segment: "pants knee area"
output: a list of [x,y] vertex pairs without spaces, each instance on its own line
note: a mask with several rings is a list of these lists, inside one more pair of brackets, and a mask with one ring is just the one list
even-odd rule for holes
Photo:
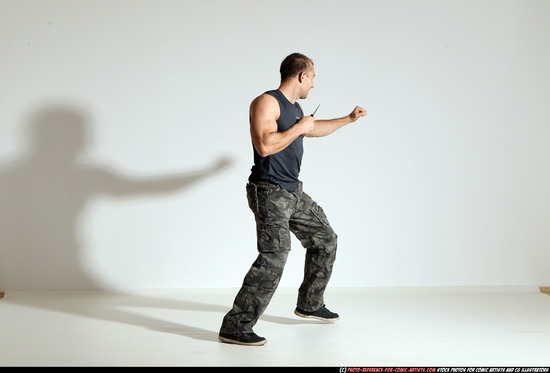
[[338,239],[338,237],[336,233],[333,233],[329,235],[328,234],[326,242],[326,246],[329,250],[330,251],[335,251],[337,247]]
[[329,234],[318,235],[311,238],[304,246],[308,251],[312,253],[321,251],[329,254],[335,252],[337,247],[337,236],[334,232]]

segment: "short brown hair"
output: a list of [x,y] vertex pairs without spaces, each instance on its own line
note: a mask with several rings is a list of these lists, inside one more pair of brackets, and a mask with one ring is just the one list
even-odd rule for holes
[[305,55],[298,53],[293,53],[286,57],[282,62],[280,67],[281,81],[284,81],[288,79],[296,76],[302,72],[307,72],[309,69],[309,62],[313,65],[313,61]]

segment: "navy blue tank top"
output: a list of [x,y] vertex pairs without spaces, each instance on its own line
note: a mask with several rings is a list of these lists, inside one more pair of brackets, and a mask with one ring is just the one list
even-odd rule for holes
[[[253,145],[254,159],[254,164],[251,170],[249,181],[253,182],[262,181],[268,181],[279,185],[292,193],[296,188],[299,182],[299,175],[303,154],[303,134],[284,149],[277,153],[265,157],[261,157]],[[299,104],[297,103],[292,104],[284,95],[281,91],[277,90],[264,92],[276,98],[280,107],[280,115],[277,121],[277,131],[280,132],[284,131],[291,127],[303,117],[303,113]]]

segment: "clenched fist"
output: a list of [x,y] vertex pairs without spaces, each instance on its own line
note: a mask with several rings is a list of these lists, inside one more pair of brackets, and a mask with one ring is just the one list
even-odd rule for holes
[[361,117],[365,116],[367,113],[368,112],[364,109],[358,106],[355,107],[355,108],[349,116],[351,122],[355,122],[357,120]]
[[315,118],[312,116],[305,116],[303,117],[295,124],[301,126],[301,133],[306,134],[310,132],[314,129],[315,123]]

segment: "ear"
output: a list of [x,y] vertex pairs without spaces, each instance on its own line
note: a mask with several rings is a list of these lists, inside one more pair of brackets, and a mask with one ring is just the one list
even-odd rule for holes
[[299,83],[302,83],[307,75],[306,72],[300,72],[298,75],[298,79]]

